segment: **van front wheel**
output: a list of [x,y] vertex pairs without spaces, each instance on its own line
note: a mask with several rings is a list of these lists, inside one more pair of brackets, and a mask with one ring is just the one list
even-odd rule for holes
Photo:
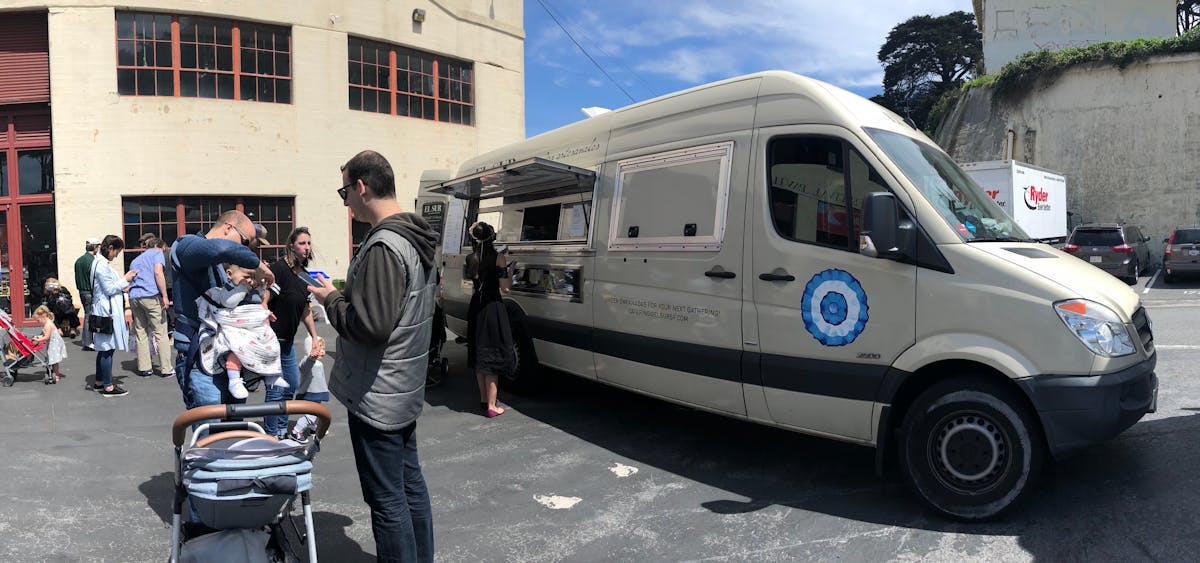
[[967,521],[979,521],[997,517],[1028,496],[1038,480],[1045,453],[1036,421],[1014,393],[992,382],[976,377],[938,383],[920,395],[906,414],[902,430],[901,463],[906,480],[919,497],[932,508],[952,518]]

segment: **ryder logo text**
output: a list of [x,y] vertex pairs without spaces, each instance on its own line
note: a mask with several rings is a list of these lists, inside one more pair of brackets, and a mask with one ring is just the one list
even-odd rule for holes
[[1032,210],[1050,210],[1051,206],[1048,202],[1049,193],[1043,189],[1039,189],[1035,186],[1030,186],[1023,189],[1024,193],[1024,202],[1027,207]]

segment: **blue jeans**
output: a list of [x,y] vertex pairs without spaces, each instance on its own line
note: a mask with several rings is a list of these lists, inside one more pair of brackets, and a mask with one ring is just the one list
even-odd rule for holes
[[419,464],[415,434],[415,422],[398,431],[387,432],[376,429],[352,414],[348,414],[349,433],[364,499],[371,509],[372,523],[378,562],[432,562],[434,558],[434,540],[430,498]]
[[[280,349],[280,357],[283,379],[291,386],[285,389],[271,385],[266,385],[264,402],[284,401],[293,399],[296,390],[299,384],[299,373],[293,343],[288,341],[279,341]],[[263,427],[266,433],[277,437],[282,437],[286,434],[288,427],[288,419],[287,415],[264,417]]]
[[112,363],[115,350],[108,350],[106,351],[98,351],[96,355],[96,370],[95,383],[101,383],[106,387],[113,385],[112,374]]
[[181,390],[184,404],[187,409],[207,405],[237,403],[244,403],[245,399],[235,399],[228,391],[228,375],[223,373],[210,376],[201,371],[198,365],[194,365],[190,371],[184,369],[187,361],[189,343],[176,340],[175,346],[177,353],[175,363],[176,378]]

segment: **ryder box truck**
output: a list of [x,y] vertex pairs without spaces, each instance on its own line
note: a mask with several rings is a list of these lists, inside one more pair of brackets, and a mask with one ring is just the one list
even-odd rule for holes
[[1031,238],[1038,240],[1062,239],[1068,235],[1066,200],[1066,180],[1063,175],[1028,164],[1012,160],[965,163],[960,166]]
[[1111,438],[1156,408],[1154,335],[1137,293],[1097,268],[1031,238],[932,141],[898,116],[850,92],[788,72],[766,72],[709,84],[619,109],[477,156],[428,192],[448,195],[443,243],[444,307],[450,331],[467,336],[473,277],[466,227],[478,219],[493,224],[517,267],[506,299],[518,359],[516,371],[501,378],[508,389],[535,389],[547,374],[539,365],[708,412],[876,448],[878,465],[897,465],[917,496],[948,517],[971,520],[994,517],[1030,495],[1044,462]]

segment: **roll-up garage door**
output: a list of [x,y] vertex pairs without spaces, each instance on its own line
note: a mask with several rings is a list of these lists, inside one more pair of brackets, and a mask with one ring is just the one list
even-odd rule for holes
[[47,13],[0,13],[0,105],[49,102],[49,70]]

